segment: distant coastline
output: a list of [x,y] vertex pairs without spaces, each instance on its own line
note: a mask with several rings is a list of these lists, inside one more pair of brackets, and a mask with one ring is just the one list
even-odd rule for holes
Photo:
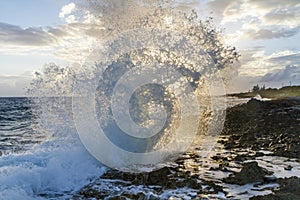
[[269,89],[261,88],[256,89],[258,90],[248,92],[240,93],[227,94],[227,96],[231,97],[246,98],[252,98],[258,95],[259,95],[263,98],[278,99],[287,98],[300,97],[300,86],[287,86],[278,89],[276,88],[267,88]]

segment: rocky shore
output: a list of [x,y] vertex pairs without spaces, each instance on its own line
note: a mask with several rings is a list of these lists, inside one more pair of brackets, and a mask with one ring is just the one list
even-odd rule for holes
[[223,135],[228,135],[229,139],[224,141],[225,149],[244,148],[250,148],[254,150],[267,150],[272,151],[274,155],[300,159],[300,99],[291,99],[267,101],[261,101],[252,99],[246,104],[245,104],[228,109]]
[[201,158],[201,147],[187,153],[177,160],[171,165],[152,172],[140,174],[132,174],[110,170],[105,174],[73,195],[74,199],[170,199],[252,199],[256,200],[283,199],[290,199],[295,200],[300,199],[300,120],[300,99],[288,99],[268,101],[260,101],[252,99],[248,103],[236,106],[228,109],[224,130],[210,158]]

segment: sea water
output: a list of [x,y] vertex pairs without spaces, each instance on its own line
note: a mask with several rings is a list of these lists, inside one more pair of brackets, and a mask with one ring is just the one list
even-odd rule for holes
[[[64,115],[65,120],[61,119],[61,125],[57,124],[58,127],[50,129],[53,133],[49,133],[47,130],[41,131],[37,127],[36,108],[30,99],[26,98],[0,98],[0,151],[2,155],[0,158],[0,199],[43,199],[43,196],[49,197],[54,196],[54,197],[65,196],[79,189],[96,177],[100,176],[105,172],[105,168],[89,154],[81,144],[73,127],[68,121]],[[47,100],[48,104],[52,101]]]

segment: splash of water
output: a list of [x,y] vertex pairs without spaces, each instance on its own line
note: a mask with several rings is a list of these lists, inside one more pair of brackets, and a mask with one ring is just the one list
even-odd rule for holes
[[[210,19],[204,22],[199,19],[195,11],[185,12],[178,10],[172,1],[131,1],[88,1],[80,4],[82,11],[79,15],[86,19],[88,15],[95,27],[102,26],[101,30],[97,30],[98,35],[94,36],[100,41],[90,56],[87,57],[83,65],[72,65],[65,69],[52,65],[45,68],[42,74],[38,74],[31,91],[33,95],[40,97],[47,96],[73,97],[73,113],[77,130],[83,143],[94,156],[106,164],[119,169],[130,164],[136,164],[146,159],[139,157],[133,158],[126,153],[146,154],[164,149],[164,153],[154,154],[144,164],[156,164],[187,150],[194,138],[194,134],[207,135],[216,135],[220,132],[224,118],[224,102],[217,100],[216,96],[224,95],[223,80],[217,72],[231,65],[239,56],[234,48],[225,46],[221,39],[220,32],[215,29]],[[42,115],[41,119],[51,119],[44,125],[49,126],[49,121],[57,128],[62,119],[53,119],[57,114],[47,106]],[[98,129],[103,130],[103,137],[96,140],[109,142],[126,152],[121,153],[108,146],[103,150],[90,146],[106,146],[102,143],[94,143]],[[105,151],[120,155],[114,162],[110,159],[103,161],[103,155],[96,153]],[[58,104],[59,115],[67,109]],[[48,104],[40,98],[38,104],[44,106]],[[153,161],[153,156],[161,158]],[[127,161],[121,159],[128,156]],[[171,142],[180,139],[181,142]],[[130,163],[133,159],[137,163]]]

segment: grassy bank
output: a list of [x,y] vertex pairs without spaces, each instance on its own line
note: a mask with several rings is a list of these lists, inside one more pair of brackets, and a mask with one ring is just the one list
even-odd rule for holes
[[243,98],[251,98],[257,96],[255,95],[259,95],[263,98],[279,99],[284,98],[296,97],[300,97],[300,86],[286,86],[288,87],[283,87],[279,89],[275,88],[270,88],[262,90],[249,92],[244,93],[240,93],[230,94],[228,96]]

